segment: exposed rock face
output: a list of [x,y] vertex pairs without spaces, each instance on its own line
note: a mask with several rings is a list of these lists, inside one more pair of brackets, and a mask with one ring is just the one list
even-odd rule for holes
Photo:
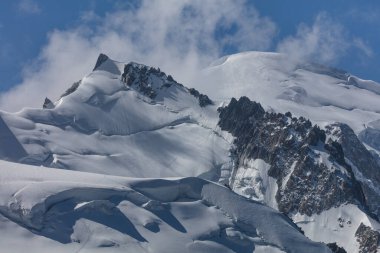
[[124,71],[122,74],[121,80],[125,83],[127,87],[132,87],[138,90],[139,92],[152,99],[156,98],[159,92],[168,88],[174,85],[185,89],[199,101],[199,105],[202,107],[213,104],[207,95],[202,94],[195,89],[191,88],[190,89],[186,88],[181,84],[177,82],[173,79],[171,75],[167,75],[159,69],[154,68],[132,62],[124,66]]
[[366,148],[361,142],[350,127],[347,124],[335,123],[326,127],[326,133],[340,143],[343,150],[344,156],[352,166],[355,176],[360,183],[370,211],[380,218],[380,167],[376,159]]
[[101,53],[98,57],[97,61],[93,70],[95,70],[103,63],[109,59],[110,58],[106,55]]
[[[154,87],[153,79],[149,77],[151,74],[160,77],[164,77],[165,74],[156,69],[141,65],[133,63],[128,63],[130,64],[125,65],[123,74],[122,75],[122,81],[128,86],[134,86],[143,94],[147,96],[152,99],[156,97],[157,93],[156,89],[161,87]],[[166,79],[169,82],[165,83],[166,87],[170,87],[173,83]]]
[[189,90],[190,94],[199,99],[199,105],[202,107],[204,107],[208,105],[212,105],[213,103],[210,98],[206,95],[202,94],[197,90],[193,88],[190,88]]
[[44,109],[53,109],[55,107],[53,103],[49,98],[45,98],[45,100],[43,106]]
[[361,223],[357,230],[355,234],[360,245],[360,253],[376,253],[378,247],[380,243],[380,233],[371,229],[371,228]]
[[344,251],[344,248],[340,247],[335,243],[330,243],[326,245],[331,249],[331,251],[334,253],[347,253],[345,249]]
[[330,139],[326,140],[326,133],[317,126],[312,126],[311,122],[302,117],[298,118],[292,117],[290,113],[284,114],[265,112],[261,105],[250,101],[246,96],[237,100],[233,98],[227,107],[219,108],[220,116],[219,126],[232,134],[235,138],[237,164],[242,164],[247,160],[262,159],[271,166],[267,174],[276,179],[278,187],[276,198],[279,210],[285,213],[298,212],[302,214],[312,215],[345,203],[353,203],[362,206],[367,206],[360,185],[355,178],[350,166],[346,163],[342,147],[339,143]]
[[27,158],[27,153],[22,145],[11,130],[3,119],[1,115],[0,118],[0,144],[1,142],[0,151],[0,159],[9,161],[18,162],[22,161],[26,156]]
[[76,91],[79,86],[81,82],[81,80],[78,81],[74,83],[73,84],[70,88],[65,91],[64,94],[61,95],[61,98],[66,96]]

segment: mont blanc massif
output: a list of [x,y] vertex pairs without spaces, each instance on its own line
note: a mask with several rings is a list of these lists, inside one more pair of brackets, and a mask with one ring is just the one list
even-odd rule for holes
[[0,243],[2,252],[124,252],[175,253],[179,252],[242,253],[374,253],[380,251],[380,84],[363,80],[344,71],[312,63],[299,63],[280,53],[246,52],[221,58],[199,73],[198,84],[180,84],[169,74],[159,69],[132,62],[118,62],[101,53],[92,72],[74,84],[68,84],[67,90],[56,102],[46,98],[39,109],[26,108],[16,113],[0,112]]

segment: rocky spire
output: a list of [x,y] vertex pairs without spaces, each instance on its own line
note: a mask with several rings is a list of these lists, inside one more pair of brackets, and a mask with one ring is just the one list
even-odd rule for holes
[[102,53],[100,54],[99,55],[97,61],[93,70],[95,70],[102,64],[110,58],[106,55]]
[[46,97],[43,105],[43,109],[53,109],[55,107],[53,103],[50,99]]

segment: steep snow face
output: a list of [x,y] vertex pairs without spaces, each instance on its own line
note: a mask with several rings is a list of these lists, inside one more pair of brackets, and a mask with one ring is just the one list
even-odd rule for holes
[[[135,63],[125,64],[113,61],[101,55],[94,71],[72,86],[55,104],[43,109],[25,109],[16,114],[0,113],[5,122],[3,128],[8,127],[17,138],[28,155],[22,161],[29,163],[73,170],[84,170],[107,174],[140,177],[200,176],[210,179],[219,179],[221,169],[229,166],[229,143],[214,131],[217,120],[216,106],[207,101],[207,97],[186,88],[159,70]],[[7,146],[1,145],[0,154],[7,150]]]
[[318,253],[331,252],[325,245],[313,242],[306,238],[290,220],[276,211],[259,203],[244,198],[226,188],[198,178],[166,179],[136,179],[30,166],[0,161],[0,229],[1,233],[0,246],[10,252],[22,252],[28,248],[28,252],[163,252],[167,253],[188,252],[231,252]]
[[[253,100],[261,103],[266,110],[271,109],[283,113],[290,111],[296,116],[303,116],[321,125],[328,123],[339,122],[348,124],[357,134],[364,130],[369,123],[380,119],[380,84],[370,81],[363,80],[342,71],[311,64],[300,64],[284,54],[256,52],[248,52],[224,57],[203,71],[201,80],[196,88],[215,99],[227,101],[232,97],[238,98],[242,96],[246,96]],[[380,125],[370,124],[372,128],[376,130],[380,129]],[[371,131],[372,134],[379,136],[378,131]],[[366,140],[370,140],[368,132]],[[374,147],[378,146],[373,143]]]

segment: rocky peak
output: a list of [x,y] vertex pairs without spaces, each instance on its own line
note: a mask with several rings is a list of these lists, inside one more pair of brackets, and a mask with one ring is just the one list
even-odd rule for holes
[[265,114],[265,112],[263,108],[260,104],[255,102],[251,102],[247,97],[242,97],[237,100],[233,97],[228,105],[228,109],[224,108],[218,108],[218,112],[220,113],[220,119],[219,123],[223,130],[229,130],[233,135],[237,135],[247,127],[247,123],[253,126],[255,125],[257,121],[262,119]]
[[55,107],[53,103],[50,99],[46,97],[43,105],[43,109],[53,109]]
[[168,88],[174,85],[180,85],[171,78],[164,73],[157,69],[140,64],[132,62],[124,65],[124,72],[122,73],[121,80],[125,83],[127,87],[131,87],[135,88],[139,91],[146,96],[150,97],[152,99],[156,97],[160,89],[164,88]]
[[93,70],[95,70],[106,61],[110,58],[106,55],[102,53],[101,54],[100,53],[96,62],[95,66]]
[[168,75],[163,72],[158,68],[149,67],[145,65],[132,62],[124,65],[124,70],[121,76],[122,83],[123,81],[127,87],[131,87],[137,90],[144,95],[152,99],[156,98],[159,93],[163,91],[167,90],[173,87],[183,89],[191,95],[198,99],[200,107],[202,107],[213,104],[207,95],[202,94],[194,88],[189,89],[185,87],[181,84],[174,80],[172,76]]

